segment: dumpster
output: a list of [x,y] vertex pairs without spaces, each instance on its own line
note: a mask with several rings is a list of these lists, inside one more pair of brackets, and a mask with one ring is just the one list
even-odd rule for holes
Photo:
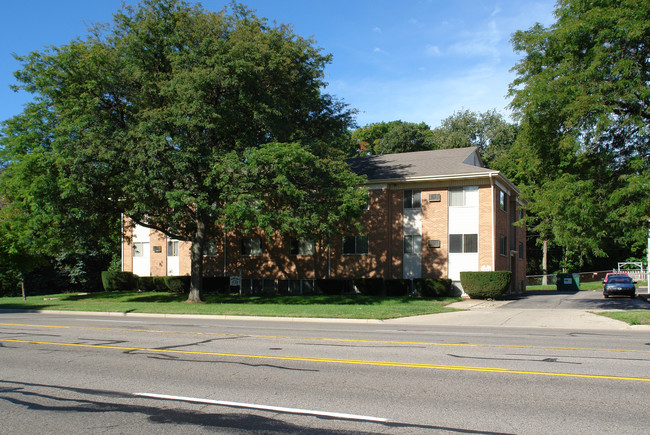
[[559,291],[579,291],[579,283],[580,273],[558,273],[556,279],[556,289]]

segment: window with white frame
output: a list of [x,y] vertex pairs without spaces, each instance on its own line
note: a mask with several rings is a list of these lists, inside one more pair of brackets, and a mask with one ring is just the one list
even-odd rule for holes
[[314,245],[313,241],[304,239],[298,239],[295,238],[291,239],[290,252],[291,255],[304,256],[309,256],[314,254]]
[[478,234],[449,234],[449,253],[478,253]]
[[499,193],[499,205],[501,210],[506,211],[507,211],[507,196],[505,192],[500,190]]
[[478,206],[478,186],[465,186],[461,187],[453,187],[449,188],[449,207],[463,207]]
[[175,257],[179,256],[179,241],[175,240],[168,240],[167,245],[167,256],[170,257]]
[[369,248],[368,236],[343,236],[343,254],[347,255],[362,254],[368,254]]
[[404,235],[404,254],[417,254],[421,253],[422,245],[422,239],[420,235]]
[[242,256],[262,256],[262,244],[260,238],[245,238],[241,240],[241,250]]
[[217,245],[216,240],[211,239],[206,241],[204,251],[204,256],[209,257],[215,257],[217,254]]
[[133,243],[133,257],[143,257],[144,255],[144,247],[145,243],[140,242],[137,242]]
[[421,208],[421,190],[416,190],[410,189],[408,190],[404,190],[404,209],[412,209]]

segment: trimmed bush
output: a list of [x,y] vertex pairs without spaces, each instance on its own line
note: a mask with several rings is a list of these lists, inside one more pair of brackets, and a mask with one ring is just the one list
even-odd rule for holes
[[348,292],[350,282],[348,280],[338,279],[317,279],[315,285],[316,283],[316,290],[324,295],[340,295]]
[[230,277],[203,277],[203,292],[208,293],[222,293],[226,294],[230,293]]
[[360,278],[353,280],[353,284],[360,293],[364,295],[371,296],[382,296],[384,292],[384,280],[380,278]]
[[435,278],[421,278],[414,280],[415,289],[417,290],[421,297],[445,297],[450,295],[452,281],[451,279]]
[[101,279],[103,287],[105,291],[128,291],[136,289],[136,277],[132,272],[112,271],[101,271]]
[[138,277],[137,282],[137,286],[139,290],[144,291],[169,292],[188,292],[190,285],[190,276],[161,276],[159,277]]
[[385,280],[385,284],[386,296],[391,297],[400,297],[407,296],[411,289],[411,284],[410,280],[406,279],[389,279]]
[[508,290],[511,279],[511,271],[491,271],[489,272],[460,272],[461,285],[466,293],[473,299],[495,299],[500,297]]

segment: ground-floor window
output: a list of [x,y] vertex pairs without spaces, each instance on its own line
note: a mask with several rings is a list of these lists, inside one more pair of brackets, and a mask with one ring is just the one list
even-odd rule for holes
[[258,256],[262,255],[262,244],[260,238],[246,238],[241,240],[241,248],[242,256]]
[[416,254],[421,253],[422,239],[420,235],[404,235],[404,253],[409,253]]

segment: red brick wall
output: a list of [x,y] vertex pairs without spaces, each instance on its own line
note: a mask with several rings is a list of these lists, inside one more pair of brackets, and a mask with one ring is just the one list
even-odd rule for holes
[[[444,188],[428,189],[422,189],[422,278],[428,278],[440,277],[446,278],[448,273],[448,190],[445,186]],[[428,240],[440,240],[440,248],[433,248],[428,246]],[[440,202],[429,202],[429,194],[439,194],[441,199]]]

